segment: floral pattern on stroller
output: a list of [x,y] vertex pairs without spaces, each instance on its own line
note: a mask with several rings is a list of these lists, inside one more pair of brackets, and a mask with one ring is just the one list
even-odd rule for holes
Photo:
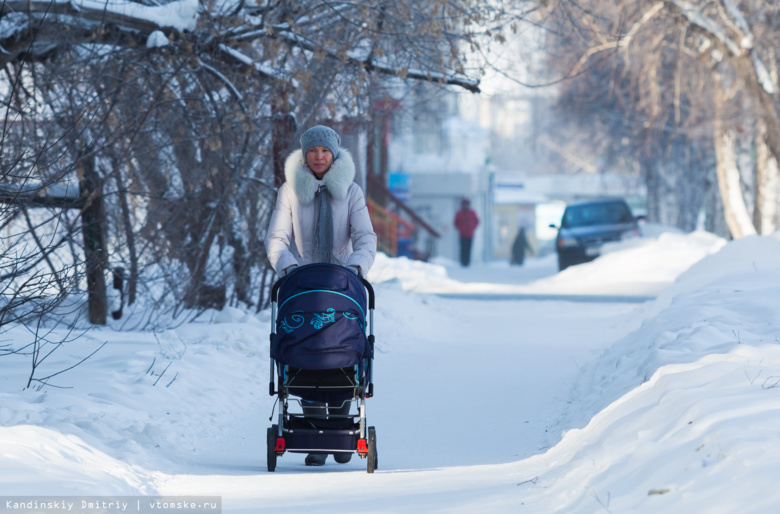
[[[365,400],[373,395],[372,373],[374,340],[373,327],[374,292],[369,282],[359,277],[345,267],[333,264],[310,264],[298,268],[274,284],[271,295],[272,317],[272,331],[270,337],[270,371],[269,394],[278,396],[278,422],[267,429],[267,462],[269,471],[275,471],[278,458],[287,453],[356,453],[367,460],[367,471],[372,474],[378,465],[375,428],[367,426]],[[350,403],[350,411],[345,414],[304,415],[301,401],[326,403],[330,406]],[[357,405],[354,414],[351,407],[353,403]],[[300,412],[291,406],[301,406]]]

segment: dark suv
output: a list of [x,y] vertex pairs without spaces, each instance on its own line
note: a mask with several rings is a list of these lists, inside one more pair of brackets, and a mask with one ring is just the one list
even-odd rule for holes
[[639,229],[637,220],[624,200],[619,198],[606,198],[595,200],[585,201],[569,204],[564,212],[556,240],[556,249],[558,256],[559,269],[563,270],[569,266],[591,261],[600,255],[602,245],[607,242],[619,241],[631,237],[639,236]]

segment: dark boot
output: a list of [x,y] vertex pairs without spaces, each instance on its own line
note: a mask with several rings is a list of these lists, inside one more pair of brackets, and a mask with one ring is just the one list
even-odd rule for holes
[[352,455],[352,453],[335,453],[334,455],[334,459],[337,463],[342,464],[344,464],[350,462]]
[[327,454],[321,453],[309,453],[305,459],[305,466],[323,466],[325,463],[327,458]]

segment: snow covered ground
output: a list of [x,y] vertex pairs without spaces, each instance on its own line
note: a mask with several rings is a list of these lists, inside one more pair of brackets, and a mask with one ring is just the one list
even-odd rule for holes
[[[529,259],[523,268],[499,263],[466,269],[444,261],[428,264],[380,256],[369,278],[377,288],[375,397],[367,403],[369,424],[376,426],[381,469],[369,476],[362,460],[307,469],[300,455],[283,455],[274,474],[265,470],[265,434],[274,400],[267,395],[269,312],[252,315],[231,308],[158,333],[119,330],[120,325],[92,330],[55,351],[36,371],[37,378],[62,370],[107,342],[87,362],[50,380],[52,387],[25,388],[30,372],[29,355],[0,356],[0,497],[75,495],[221,495],[225,513],[249,513],[276,510],[397,512],[404,509],[437,512],[680,512],[770,512],[780,508],[776,466],[780,448],[780,236],[747,238],[730,243],[701,232],[690,234],[663,233],[631,247],[617,247],[594,262],[556,273],[555,258]],[[510,299],[515,294],[658,296],[645,303]],[[33,335],[20,326],[0,334],[0,345],[29,342]],[[64,336],[56,331],[45,336],[54,341]]]

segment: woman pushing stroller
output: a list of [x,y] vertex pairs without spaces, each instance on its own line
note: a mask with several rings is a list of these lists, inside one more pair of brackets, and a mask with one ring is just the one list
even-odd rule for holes
[[[354,181],[355,167],[351,154],[340,146],[340,137],[333,129],[319,125],[306,130],[301,137],[301,149],[293,152],[285,162],[285,183],[280,187],[265,241],[266,250],[270,263],[279,276],[286,276],[298,266],[315,263],[331,263],[347,267],[361,277],[366,276],[375,259],[377,242],[362,191]],[[348,415],[350,403],[335,405],[302,401],[304,415],[324,416],[326,410],[329,415]],[[320,466],[325,464],[327,453],[310,453],[305,460],[307,466]],[[351,457],[350,453],[337,454],[333,458],[340,463],[347,463]]]

